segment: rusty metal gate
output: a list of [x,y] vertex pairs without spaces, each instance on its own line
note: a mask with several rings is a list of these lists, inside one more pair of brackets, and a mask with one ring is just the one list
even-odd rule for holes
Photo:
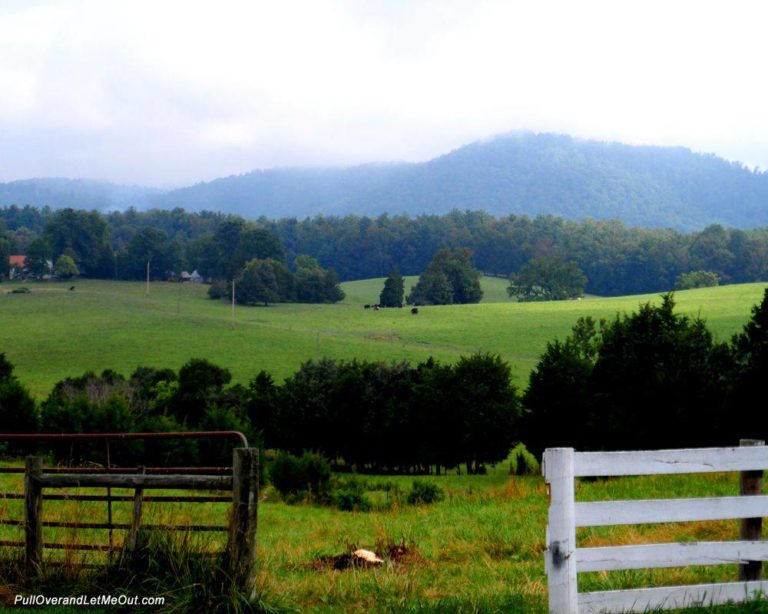
[[[245,436],[237,431],[205,431],[199,432],[69,434],[0,434],[0,442],[24,442],[34,446],[48,442],[71,442],[74,446],[77,442],[88,441],[104,442],[102,462],[98,465],[85,467],[48,467],[43,470],[47,474],[81,474],[94,475],[115,474],[126,475],[130,474],[180,476],[231,476],[233,468],[229,466],[123,467],[112,464],[113,446],[119,442],[133,440],[216,439],[233,441],[233,447],[249,447]],[[113,495],[111,486],[107,486],[104,494],[43,494],[42,499],[48,501],[106,502],[104,522],[43,521],[42,526],[84,530],[108,530],[108,544],[43,542],[43,548],[58,550],[103,551],[109,556],[122,547],[115,544],[114,531],[131,531],[131,524],[113,521],[113,502],[136,502],[136,495]],[[142,495],[143,502],[187,503],[232,503],[232,495],[205,494],[162,495]],[[225,522],[220,524],[141,524],[142,529],[170,531],[210,531],[227,532],[231,527]],[[25,518],[0,517],[0,526],[25,527]],[[26,496],[20,492],[0,492],[0,500],[23,500]],[[25,474],[25,466],[0,467],[0,474]],[[0,547],[25,548],[25,541],[0,540]],[[89,568],[95,565],[80,563]]]

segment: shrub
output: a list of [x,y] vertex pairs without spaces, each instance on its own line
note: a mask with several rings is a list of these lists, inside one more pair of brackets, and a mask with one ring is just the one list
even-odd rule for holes
[[341,482],[333,492],[332,498],[335,505],[342,511],[369,511],[372,507],[371,501],[365,496],[366,486],[364,482],[353,476]]
[[540,466],[534,454],[531,453],[523,443],[518,443],[510,452],[508,459],[509,461],[509,473],[512,475],[529,475],[538,474],[540,470]]
[[443,500],[445,496],[443,491],[438,485],[428,482],[424,482],[414,481],[412,488],[407,497],[407,502],[411,505],[428,504],[438,502]]
[[30,289],[26,287],[18,287],[13,289],[10,293],[15,294],[27,294],[32,293]]
[[269,471],[271,483],[285,499],[290,495],[308,495],[315,498],[322,498],[328,493],[331,474],[329,462],[318,454],[306,453],[300,458],[287,453],[279,453],[270,466]]
[[231,293],[230,284],[225,281],[217,281],[212,283],[208,289],[208,294],[209,298],[214,299],[220,299],[231,298]]
[[306,483],[311,494],[317,497],[322,497],[326,495],[329,489],[331,474],[329,462],[322,456],[318,454],[307,452],[300,458],[300,466]]

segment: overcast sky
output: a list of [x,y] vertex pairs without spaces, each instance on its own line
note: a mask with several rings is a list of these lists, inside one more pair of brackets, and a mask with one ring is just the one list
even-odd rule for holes
[[768,4],[762,2],[648,1],[416,1],[205,1],[1,0],[0,5],[0,182],[37,176],[83,177],[169,187],[262,168],[298,165],[341,165],[390,160],[423,161],[471,141],[514,130],[558,132],[602,140],[683,146],[768,168]]

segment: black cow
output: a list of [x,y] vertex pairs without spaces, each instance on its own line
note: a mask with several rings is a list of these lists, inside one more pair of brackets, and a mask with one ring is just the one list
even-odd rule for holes
[[417,307],[413,307],[411,310],[411,314],[415,315],[419,313],[419,309]]

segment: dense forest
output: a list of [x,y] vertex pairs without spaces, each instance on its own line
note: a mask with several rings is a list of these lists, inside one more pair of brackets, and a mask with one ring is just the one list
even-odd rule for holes
[[619,295],[672,290],[679,275],[695,271],[713,271],[724,284],[768,280],[768,228],[744,230],[712,225],[699,232],[684,233],[670,230],[629,227],[619,221],[572,221],[550,216],[509,216],[498,218],[483,212],[452,212],[445,215],[360,217],[356,216],[269,220],[264,217],[255,222],[212,212],[191,213],[180,209],[101,213],[67,209],[58,210],[11,206],[0,209],[0,257],[22,253],[33,261],[56,260],[66,250],[71,254],[83,276],[140,280],[145,274],[147,255],[151,255],[151,276],[163,280],[170,271],[198,269],[206,277],[230,279],[250,258],[275,258],[291,266],[302,254],[315,258],[324,269],[334,268],[342,281],[385,276],[396,266],[403,275],[421,274],[441,248],[470,249],[474,266],[489,275],[504,276],[518,272],[534,258],[561,258],[576,263],[587,279],[586,292],[601,295]]
[[168,191],[79,180],[37,179],[0,184],[0,206],[11,204],[96,209],[103,211],[179,207],[192,211],[215,210],[251,218],[306,217],[353,214],[376,217],[382,214],[446,214],[453,209],[481,209],[499,217],[510,215],[553,215],[573,219],[618,219],[628,224],[691,231],[716,223],[739,228],[751,228],[768,224],[768,174],[710,155],[698,154],[684,148],[637,146],[574,139],[565,135],[518,133],[476,142],[423,163],[370,164],[348,168],[296,168],[261,170]]

